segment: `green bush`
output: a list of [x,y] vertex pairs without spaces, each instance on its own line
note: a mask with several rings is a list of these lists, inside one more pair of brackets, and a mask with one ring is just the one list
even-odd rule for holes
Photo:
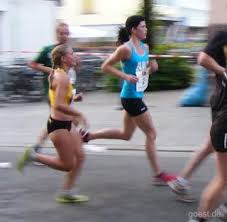
[[[159,67],[158,71],[150,76],[149,80],[148,91],[161,90],[179,89],[188,87],[193,81],[194,79],[194,70],[191,64],[184,58],[162,58],[158,60],[157,60]],[[168,51],[172,49],[177,48],[177,46],[173,44],[157,44],[153,50],[154,55],[155,54],[168,54]],[[180,47],[182,48],[182,44]]]
[[[121,80],[117,77],[114,76],[110,74],[103,74],[102,71],[101,72],[104,76],[103,80],[104,82],[104,87],[107,91],[112,92],[119,92],[120,88],[120,82]],[[120,63],[119,63],[114,66],[118,69],[121,69],[121,67]]]
[[191,84],[194,79],[194,71],[190,64],[184,59],[182,58],[170,58],[166,59],[165,58],[158,60],[158,62],[159,67],[158,71],[150,76],[147,91],[162,90],[178,89],[187,87]]
[[106,90],[110,92],[119,92],[120,88],[120,79],[112,75],[107,75],[104,81],[105,81],[105,85],[104,85]]

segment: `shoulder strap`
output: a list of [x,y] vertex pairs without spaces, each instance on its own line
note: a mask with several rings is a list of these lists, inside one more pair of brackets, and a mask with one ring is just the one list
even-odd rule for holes
[[141,46],[145,52],[145,53],[149,54],[149,50],[148,49],[142,41],[141,42]]

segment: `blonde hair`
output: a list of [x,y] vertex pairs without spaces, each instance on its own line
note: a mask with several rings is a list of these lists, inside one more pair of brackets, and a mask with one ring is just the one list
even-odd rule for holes
[[67,44],[62,44],[57,46],[52,50],[51,54],[51,58],[53,69],[60,68],[62,65],[62,57],[66,55],[68,49],[70,49],[70,46]]

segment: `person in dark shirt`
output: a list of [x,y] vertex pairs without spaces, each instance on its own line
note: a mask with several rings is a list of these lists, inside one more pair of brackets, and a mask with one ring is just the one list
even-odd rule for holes
[[[190,183],[189,181],[193,173],[196,169],[208,156],[214,152],[213,146],[211,142],[210,136],[208,136],[205,141],[200,148],[196,152],[186,165],[179,175],[176,180],[170,182],[169,185],[174,192],[178,194],[178,199],[184,202],[189,202],[194,200],[194,198],[191,198],[189,194]],[[211,40],[207,45],[203,53],[200,54],[199,58],[199,62],[203,62],[205,68],[215,71],[213,62],[214,63],[213,59],[222,67],[226,67],[226,63],[227,47],[225,47],[227,40],[227,32],[218,32]],[[221,103],[227,103],[224,101],[226,98],[225,91],[225,87],[222,87],[222,76],[216,74],[216,89],[213,94],[211,98],[212,111],[212,115],[215,116],[219,108],[217,108],[223,104]],[[219,70],[223,71],[224,69]],[[211,57],[212,59],[208,58]],[[226,211],[227,213],[227,208]]]
[[[58,41],[54,44],[49,45],[44,47],[43,48],[36,58],[32,61],[28,63],[28,66],[33,69],[37,71],[43,72],[44,74],[43,80],[44,92],[47,97],[48,93],[49,85],[48,81],[48,77],[51,73],[53,69],[52,68],[51,55],[51,51],[58,45],[67,43],[69,39],[69,28],[67,24],[65,23],[59,23],[56,27],[56,39]],[[44,128],[39,135],[35,144],[33,147],[36,152],[40,152],[42,145],[46,139],[47,139],[48,135],[46,128]]]
[[200,53],[198,59],[198,64],[211,71],[215,73],[216,86],[210,101],[212,118],[212,122],[210,130],[210,135],[208,139],[207,146],[211,147],[215,153],[216,157],[216,175],[212,181],[208,184],[203,193],[201,197],[200,202],[197,213],[195,218],[190,218],[189,221],[194,222],[198,222],[207,221],[209,217],[212,217],[212,213],[216,208],[221,197],[226,187],[227,183],[227,115],[227,89],[226,91],[227,83],[226,65],[227,51],[227,31],[221,31],[216,33],[212,39],[208,43],[203,52]]
[[49,89],[48,80],[48,76],[52,71],[51,52],[55,46],[62,44],[65,44],[69,39],[69,28],[67,24],[65,23],[59,23],[56,28],[56,36],[57,42],[54,44],[49,45],[44,47],[43,48],[36,58],[28,64],[29,67],[38,71],[45,73],[47,75],[44,75],[44,89],[46,96],[48,93],[48,87]]

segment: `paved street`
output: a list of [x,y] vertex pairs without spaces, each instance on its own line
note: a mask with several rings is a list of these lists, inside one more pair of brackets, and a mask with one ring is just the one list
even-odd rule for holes
[[[71,221],[88,222],[148,222],[152,221],[159,222],[164,222],[187,221],[189,214],[194,213],[196,209],[197,203],[189,204],[182,203],[176,200],[176,196],[172,193],[168,187],[155,187],[151,185],[151,174],[144,152],[136,152],[122,153],[114,151],[110,151],[105,154],[88,154],[84,169],[78,184],[81,193],[88,195],[90,198],[90,202],[79,205],[63,205],[55,203],[54,197],[60,188],[63,177],[63,173],[58,172],[43,166],[28,166],[23,176],[14,169],[1,169],[0,172],[0,214],[1,221],[14,222],[40,222],[44,221],[53,222]],[[193,178],[193,195],[198,197],[202,189],[213,174],[213,160],[211,159],[205,163]],[[182,167],[187,159],[187,157],[183,156],[174,157],[174,155],[165,154],[161,153],[161,161],[163,168],[176,172]],[[14,163],[16,158],[19,154],[18,152],[2,152],[0,154],[0,161],[10,161]]]

